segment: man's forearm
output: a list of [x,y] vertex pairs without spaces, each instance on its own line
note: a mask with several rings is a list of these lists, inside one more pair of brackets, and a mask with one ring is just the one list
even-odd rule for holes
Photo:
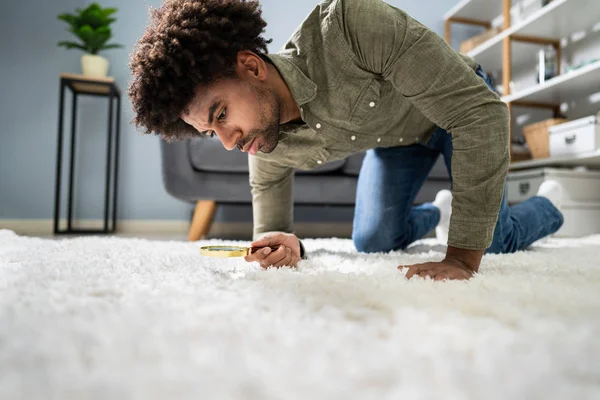
[[474,250],[460,249],[455,247],[449,246],[447,250],[446,259],[451,259],[459,262],[468,268],[477,273],[484,254],[485,250]]

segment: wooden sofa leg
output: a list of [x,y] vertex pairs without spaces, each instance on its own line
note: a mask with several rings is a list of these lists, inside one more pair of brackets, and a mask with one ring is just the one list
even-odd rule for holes
[[188,241],[196,241],[201,239],[209,232],[217,207],[216,201],[206,200],[197,202],[188,235]]

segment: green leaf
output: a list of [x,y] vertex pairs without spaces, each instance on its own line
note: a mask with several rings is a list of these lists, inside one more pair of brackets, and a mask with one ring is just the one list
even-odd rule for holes
[[116,8],[106,8],[102,10],[104,17],[108,17],[113,14],[117,12],[119,10]]
[[120,48],[124,48],[124,46],[120,44],[116,44],[112,43],[114,44],[108,44],[103,46],[100,50],[104,50]]
[[94,28],[97,28],[106,25],[104,21],[104,17],[100,11],[90,10],[92,11],[87,11],[82,14],[80,18],[81,25],[89,25]]
[[84,10],[82,12],[80,15],[81,25],[89,25],[95,28],[108,25],[112,22],[114,22],[114,19],[109,19],[108,16],[114,13],[117,10],[113,8],[106,9],[102,9],[101,7],[94,3]]
[[85,47],[78,43],[66,41],[62,41],[58,43],[58,46],[65,47],[68,49],[79,49],[85,51],[87,51],[86,47]]
[[95,33],[94,38],[93,47],[97,49],[101,49],[110,39],[112,35],[111,32],[110,28],[106,27],[102,27],[98,29],[97,29]]
[[96,29],[96,32],[100,34],[106,34],[110,35],[111,33],[111,28],[107,26],[103,26]]
[[75,25],[77,21],[77,17],[71,14],[62,14],[57,17],[57,18],[73,26]]
[[89,25],[86,25],[78,31],[78,35],[90,50],[92,53],[96,53],[112,36],[110,28],[106,27],[101,27],[95,30]]
[[73,32],[73,33],[85,43],[87,44],[94,39],[92,39],[92,38],[94,34],[94,29],[89,25],[84,25],[78,29]]
[[92,12],[97,12],[102,10],[100,6],[96,3],[91,3],[86,9],[85,11]]

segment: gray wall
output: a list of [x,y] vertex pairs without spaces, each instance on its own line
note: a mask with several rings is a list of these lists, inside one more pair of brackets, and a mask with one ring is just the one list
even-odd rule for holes
[[[80,73],[80,51],[69,51],[56,46],[57,41],[71,39],[65,24],[56,19],[56,15],[86,6],[91,1],[75,0],[23,0],[3,3],[0,23],[0,218],[30,219],[41,218],[53,218],[59,74],[63,72]],[[172,198],[162,189],[159,146],[158,138],[140,135],[129,122],[132,118],[129,102],[124,94],[122,111],[119,198],[119,219],[189,219],[191,206]],[[88,98],[80,100],[77,172],[76,216],[83,218],[100,218],[102,214],[107,103],[103,98]],[[148,6],[159,6],[160,0],[113,0],[99,2],[104,6],[118,6],[117,21],[114,27],[114,41],[124,44],[126,48],[103,53],[111,62],[110,73],[125,92],[129,78],[128,55],[147,23]],[[269,51],[274,52],[282,46],[295,28],[312,9],[319,0],[262,0],[262,5],[265,18],[269,24],[265,36],[274,39]],[[438,33],[443,33],[443,14],[459,0],[389,0],[390,3],[405,10]],[[306,221],[323,220],[351,220],[352,209],[301,207],[297,211],[297,219]],[[244,206],[228,206],[220,209],[216,220],[251,221],[251,208]]]

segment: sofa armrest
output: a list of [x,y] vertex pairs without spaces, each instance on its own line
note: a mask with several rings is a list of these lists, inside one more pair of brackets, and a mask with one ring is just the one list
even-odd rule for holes
[[[174,197],[184,200],[192,201],[195,199],[186,198],[185,192],[190,183],[203,178],[199,178],[193,169],[188,157],[187,150],[187,140],[171,142],[171,143],[161,139],[160,148],[161,146],[162,170],[162,174],[163,184],[167,192]],[[200,184],[203,182],[197,182]]]

